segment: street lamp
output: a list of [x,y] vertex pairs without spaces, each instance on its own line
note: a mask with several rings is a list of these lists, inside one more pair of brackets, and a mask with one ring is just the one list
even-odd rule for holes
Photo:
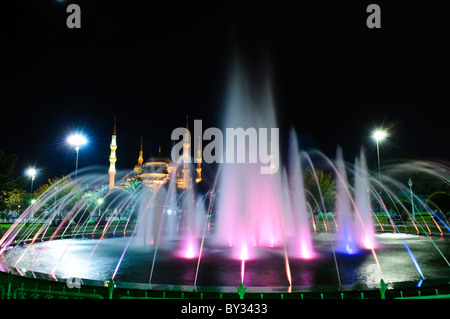
[[78,161],[79,147],[87,143],[87,140],[83,135],[79,134],[73,134],[69,136],[67,140],[70,145],[75,146],[76,154],[76,164],[75,179],[77,179]]
[[28,168],[25,172],[26,175],[30,177],[31,177],[31,194],[33,191],[33,185],[36,175],[37,172],[35,168]]
[[412,217],[414,221],[416,221],[415,217],[414,204],[413,198],[413,194],[412,190],[413,182],[411,178],[409,178],[408,183],[410,190],[411,209]]
[[[373,134],[373,138],[374,138],[376,142],[377,150],[378,168],[379,178],[380,184],[381,182],[381,177],[380,160],[380,156],[379,143],[383,141],[387,136],[387,132],[385,130],[377,129]],[[381,192],[381,185],[380,187],[380,194]]]

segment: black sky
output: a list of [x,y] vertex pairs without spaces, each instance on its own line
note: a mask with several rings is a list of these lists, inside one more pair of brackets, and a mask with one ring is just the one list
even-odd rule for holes
[[[446,22],[445,9],[430,1],[419,4],[403,1],[392,3],[377,2],[382,9],[382,29],[366,28],[366,7],[370,2],[318,1],[308,4],[291,1],[12,1],[1,14],[2,30],[0,59],[2,83],[0,88],[2,112],[0,148],[19,156],[19,171],[32,164],[42,170],[41,183],[50,177],[70,173],[74,168],[74,153],[64,141],[70,130],[82,129],[91,141],[80,153],[80,165],[108,165],[109,147],[113,118],[117,118],[118,142],[118,168],[130,169],[136,164],[141,134],[144,138],[144,157],[154,156],[160,143],[165,154],[170,155],[170,133],[174,128],[185,125],[185,117],[203,120],[203,127],[220,127],[228,72],[235,51],[245,60],[250,80],[256,82],[269,70],[280,129],[284,135],[295,126],[303,149],[318,148],[332,158],[340,144],[350,161],[362,145],[366,148],[371,166],[375,164],[375,147],[369,136],[373,127],[382,125],[390,129],[391,137],[382,149],[384,161],[401,157],[448,160],[449,112],[449,60],[448,37],[450,29]],[[71,2],[81,6],[82,29],[66,28],[66,7]]]

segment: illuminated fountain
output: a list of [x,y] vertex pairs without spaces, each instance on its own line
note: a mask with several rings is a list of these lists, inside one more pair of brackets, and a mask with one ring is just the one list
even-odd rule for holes
[[[374,216],[367,195],[374,199],[376,180],[364,172],[363,155],[356,161],[356,165],[344,165],[340,157],[333,163],[347,184],[337,185],[336,196],[345,196],[350,214],[342,213],[342,203],[336,199],[336,224],[331,216],[318,219],[314,233],[310,204],[305,202],[302,182],[293,178],[301,169],[299,151],[291,160],[288,170],[282,169],[278,177],[270,176],[265,185],[262,178],[254,192],[245,192],[237,186],[229,185],[226,192],[221,190],[226,184],[221,183],[203,196],[195,194],[194,190],[177,193],[172,192],[169,185],[153,195],[140,185],[136,189],[106,190],[107,177],[94,171],[79,173],[78,182],[61,183],[50,189],[32,206],[26,210],[1,239],[1,263],[3,271],[10,271],[27,276],[47,274],[52,278],[84,278],[96,280],[107,280],[112,278],[117,282],[132,282],[156,284],[235,287],[241,282],[249,286],[292,287],[328,284],[343,285],[367,282],[372,272],[367,273],[367,269],[378,269],[387,282],[419,280],[450,275],[449,240],[430,237],[429,231],[437,228],[432,221],[411,223],[424,235],[417,236],[416,231],[407,233],[402,229],[403,225],[387,218],[381,223],[382,215]],[[395,202],[399,182],[384,183],[384,189]],[[391,223],[395,232],[376,234],[374,228],[369,232],[369,224],[381,231]],[[231,206],[249,210],[245,214],[231,214],[226,218]],[[259,199],[253,214],[244,198]],[[151,197],[159,198],[161,204],[151,207]],[[449,233],[448,226],[439,224],[444,233]],[[267,192],[267,198],[257,197],[258,192]],[[291,148],[296,149],[295,138],[291,138]],[[258,219],[264,216],[273,223]],[[271,207],[272,211],[264,211],[262,207]],[[222,202],[225,197],[236,199]],[[345,177],[343,166],[350,175]],[[69,189],[66,195],[58,196]],[[256,215],[261,210],[265,215]],[[227,176],[234,176],[229,170]]]
[[[30,206],[0,239],[0,266],[3,271],[10,271],[27,276],[46,274],[52,279],[76,277],[102,281],[112,279],[118,284],[129,282],[156,285],[178,285],[235,287],[241,283],[255,287],[284,287],[291,292],[297,286],[333,285],[337,286],[379,282],[382,277],[385,282],[415,281],[430,278],[450,277],[450,246],[448,240],[431,238],[432,229],[439,229],[442,234],[450,232],[448,224],[435,218],[433,213],[419,198],[415,198],[416,210],[429,212],[431,217],[428,222],[413,219],[408,211],[413,232],[392,220],[387,207],[398,202],[400,194],[410,195],[406,186],[386,175],[381,181],[370,174],[363,151],[353,164],[344,162],[342,150],[338,149],[336,159],[332,160],[316,150],[310,154],[300,151],[296,131],[290,131],[286,165],[282,165],[272,174],[261,174],[261,163],[221,163],[208,191],[201,193],[196,187],[176,188],[177,171],[187,168],[182,162],[175,164],[169,182],[158,188],[148,188],[142,183],[129,184],[126,173],[118,184],[121,188],[108,188],[108,177],[94,168],[78,172],[77,181],[64,178],[44,193],[34,205]],[[224,127],[278,127],[269,87],[263,88],[264,95],[255,97],[238,71],[230,83]],[[334,175],[336,183],[334,203],[329,214],[322,198],[309,198],[306,193],[302,171],[307,167],[314,169],[313,165],[324,167]],[[408,165],[407,169],[427,172],[448,184],[448,168],[439,164],[421,162]],[[270,156],[278,156],[276,146],[267,144]],[[316,221],[312,213],[313,207],[322,209]],[[382,211],[374,215],[374,206],[382,207]],[[384,195],[383,201],[377,190],[381,187]],[[375,269],[377,281],[373,282],[373,271],[367,269]],[[383,233],[390,224],[392,231]],[[418,231],[426,236],[417,236]]]
[[355,212],[357,218],[357,222],[360,222],[360,226],[355,228],[357,241],[359,245],[367,249],[376,248],[376,241],[374,237],[374,230],[373,217],[370,197],[369,180],[369,176],[364,152],[361,151],[360,158],[355,160],[355,183],[354,190]]

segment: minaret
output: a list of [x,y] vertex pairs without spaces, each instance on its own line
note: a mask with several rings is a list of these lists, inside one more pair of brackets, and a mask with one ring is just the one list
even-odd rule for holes
[[201,181],[202,181],[201,173],[202,171],[201,164],[202,160],[201,155],[201,140],[199,135],[198,140],[198,146],[196,158],[197,165],[196,172],[197,172],[196,183],[198,183]]
[[108,172],[110,176],[109,181],[109,187],[110,191],[113,187],[114,189],[115,181],[115,175],[116,173],[115,164],[117,160],[116,155],[117,144],[116,143],[116,118],[114,118],[114,126],[113,131],[110,148],[111,149],[111,153],[109,159],[110,163],[110,167]]
[[140,148],[138,161],[138,165],[142,165],[143,163],[143,146],[142,135],[141,138],[141,143]]
[[138,175],[142,173],[143,169],[142,165],[144,161],[143,156],[143,140],[141,135],[141,142],[139,154],[138,160],[138,164],[134,166],[134,170]]
[[182,173],[183,171],[183,188],[187,188],[186,189],[191,187],[190,178],[189,160],[190,156],[190,135],[188,127],[188,116],[186,116],[186,127],[187,131],[185,134],[183,146],[183,151],[184,163]]

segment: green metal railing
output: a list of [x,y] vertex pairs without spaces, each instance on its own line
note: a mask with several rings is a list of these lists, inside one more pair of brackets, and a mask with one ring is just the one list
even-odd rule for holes
[[351,299],[450,299],[450,284],[445,282],[434,287],[420,287],[404,289],[384,289],[388,288],[380,284],[383,289],[356,290],[347,290],[343,291],[324,288],[318,291],[292,292],[247,292],[240,295],[236,286],[236,292],[204,291],[158,290],[116,287],[113,281],[106,281],[103,286],[97,286],[79,285],[71,289],[68,284],[61,281],[54,281],[24,277],[10,273],[0,272],[0,299],[7,299],[130,299],[237,299],[241,298],[246,299],[338,299],[344,300]]

